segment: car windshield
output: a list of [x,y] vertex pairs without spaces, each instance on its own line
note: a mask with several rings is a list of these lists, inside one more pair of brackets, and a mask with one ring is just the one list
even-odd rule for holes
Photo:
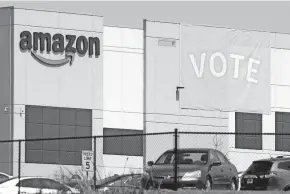
[[273,163],[269,161],[255,161],[257,162],[253,162],[247,170],[246,172],[249,174],[262,173],[269,173]]
[[[208,152],[196,151],[182,151],[178,152],[178,158],[177,162],[180,164],[188,164],[205,165],[208,161]],[[157,165],[170,164],[174,164],[175,162],[175,155],[173,151],[169,151],[171,152],[166,152],[157,160],[155,164]]]
[[13,177],[15,178],[11,178],[1,182],[0,185],[0,187],[8,187],[15,186],[19,181],[17,177]]

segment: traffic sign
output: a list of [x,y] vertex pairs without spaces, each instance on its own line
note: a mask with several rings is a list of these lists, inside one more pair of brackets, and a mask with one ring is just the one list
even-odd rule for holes
[[89,151],[83,150],[82,153],[82,170],[85,171],[89,172],[90,170],[90,172],[94,171],[94,155],[93,151]]

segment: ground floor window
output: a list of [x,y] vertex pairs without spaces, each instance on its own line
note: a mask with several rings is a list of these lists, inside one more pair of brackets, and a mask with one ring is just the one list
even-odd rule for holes
[[255,133],[259,135],[254,135],[250,134],[246,135],[236,134],[235,137],[235,147],[241,149],[250,149],[261,150],[262,148],[262,114],[248,113],[244,113],[236,112],[235,115],[235,132],[238,133]]
[[275,150],[278,151],[290,151],[290,135],[279,135],[282,134],[290,134],[290,113],[284,112],[276,112],[275,115],[275,131],[277,135],[275,137]]
[[[143,156],[143,138],[142,133],[143,135],[143,130],[122,129],[110,128],[104,128],[103,132],[104,136],[117,136],[115,137],[104,137],[103,144],[103,152],[104,154],[113,155],[117,155],[138,156]],[[125,136],[132,134],[137,134],[137,136]]]
[[[73,137],[92,136],[92,110],[67,108],[36,106],[26,106],[25,131],[25,139],[37,139],[67,137]],[[92,144],[93,140],[91,139],[79,139],[61,140],[57,140],[25,142],[25,162],[28,163],[54,164],[69,165],[81,165],[81,154],[82,150],[92,150]]]

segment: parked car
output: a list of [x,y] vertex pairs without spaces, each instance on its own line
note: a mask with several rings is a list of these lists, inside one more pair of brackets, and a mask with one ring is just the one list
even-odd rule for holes
[[142,175],[140,174],[125,174],[123,175],[115,175],[107,178],[101,181],[100,182],[97,186],[96,184],[96,189],[100,191],[120,190],[124,189],[127,190],[137,190],[141,189],[141,181]]
[[56,194],[62,192],[60,193],[67,194],[80,194],[80,192],[79,191],[61,183],[52,179],[47,178],[33,177],[23,177],[19,178],[15,177],[16,178],[12,178],[5,181],[0,184],[0,194],[18,194],[19,187],[20,185],[20,193],[31,194],[35,194],[39,193],[46,194]]
[[[177,188],[184,188],[207,189],[225,189],[237,190],[238,184],[238,173],[236,168],[227,158],[224,154],[217,150],[213,149],[178,149],[177,154],[178,152],[178,181]],[[142,179],[142,186],[144,189],[155,188],[159,187],[169,189],[176,189],[176,186],[174,184],[174,173],[175,155],[174,150],[168,150],[159,157],[156,162],[150,161],[148,163],[149,168],[147,168],[145,173]]]
[[0,184],[5,181],[11,178],[13,177],[5,173],[1,172],[0,173]]
[[279,190],[290,191],[290,157],[285,157],[281,156],[276,158],[271,158],[253,161],[252,163],[245,172],[241,180],[241,190]]

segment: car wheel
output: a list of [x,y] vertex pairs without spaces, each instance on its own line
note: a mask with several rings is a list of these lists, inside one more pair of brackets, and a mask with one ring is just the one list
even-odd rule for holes
[[205,183],[205,190],[211,190],[212,188],[212,182],[210,178],[211,177],[207,177]]
[[236,181],[233,179],[232,179],[230,187],[230,190],[237,190]]

